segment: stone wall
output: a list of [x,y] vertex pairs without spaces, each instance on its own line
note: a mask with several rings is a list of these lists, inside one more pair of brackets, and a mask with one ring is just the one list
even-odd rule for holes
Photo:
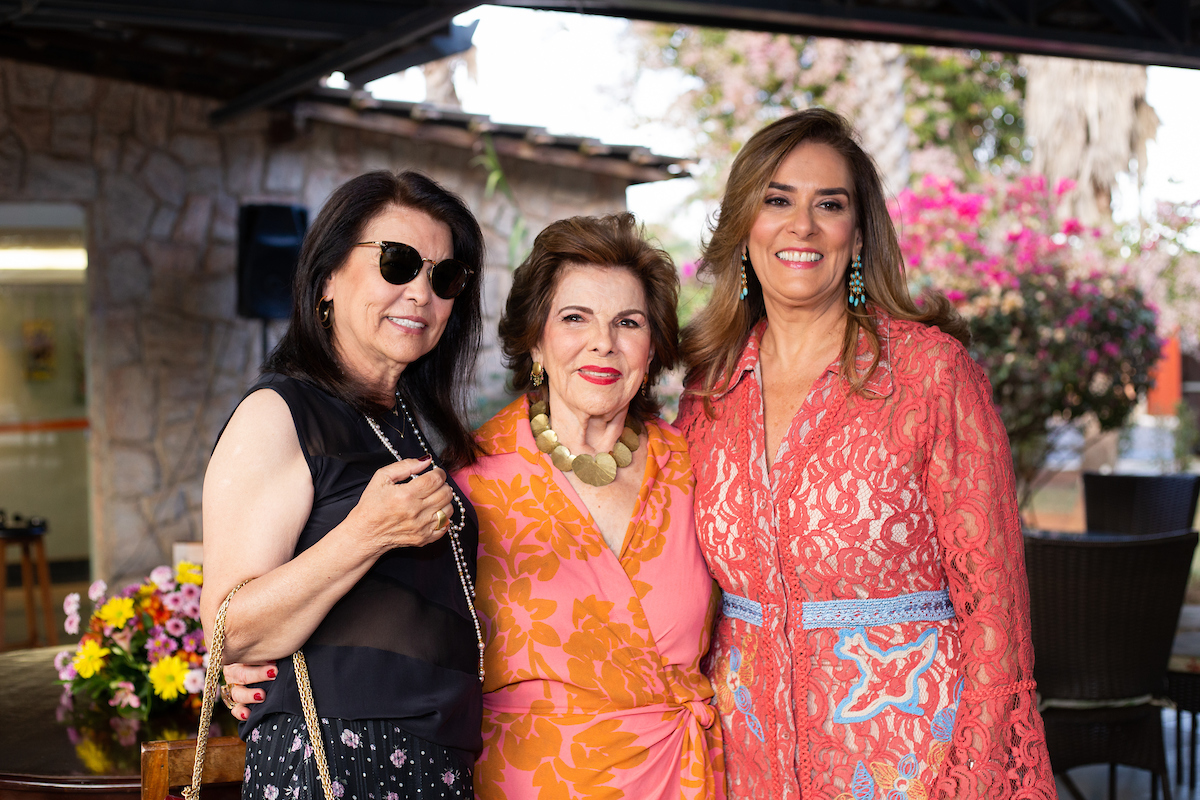
[[[0,59],[0,202],[71,202],[82,206],[88,218],[88,373],[93,573],[110,581],[136,577],[169,559],[172,542],[199,540],[202,477],[216,434],[259,368],[264,338],[272,343],[281,332],[276,323],[264,334],[260,323],[235,316],[236,224],[239,204],[250,202],[303,203],[314,216],[331,190],[345,180],[369,169],[417,168],[459,193],[477,213],[487,235],[490,263],[485,278],[486,329],[494,334],[496,317],[508,290],[507,250],[516,212],[503,197],[484,198],[485,173],[470,164],[473,151],[316,121],[285,143],[273,144],[267,113],[252,114],[215,129],[206,122],[214,101]],[[610,176],[523,161],[504,161],[504,167],[531,232],[560,217],[623,210],[626,181]],[[502,392],[503,373],[493,340],[486,347],[479,374],[481,405]]]

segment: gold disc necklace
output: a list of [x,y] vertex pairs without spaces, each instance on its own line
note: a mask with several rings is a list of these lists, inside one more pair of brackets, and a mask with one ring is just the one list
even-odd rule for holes
[[593,455],[585,454],[573,455],[567,447],[560,442],[556,433],[550,426],[548,402],[544,401],[530,402],[529,412],[530,424],[538,449],[549,455],[554,466],[563,472],[572,472],[586,484],[597,487],[606,486],[615,480],[617,469],[632,464],[632,454],[637,450],[640,443],[639,435],[645,430],[641,424],[627,415],[624,428],[617,442],[610,452]]

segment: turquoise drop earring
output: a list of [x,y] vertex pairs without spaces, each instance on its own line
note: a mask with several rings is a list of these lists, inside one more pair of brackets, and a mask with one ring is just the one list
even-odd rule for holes
[[866,298],[862,270],[861,255],[855,255],[852,262],[849,274],[849,305],[854,308],[861,304],[865,306]]

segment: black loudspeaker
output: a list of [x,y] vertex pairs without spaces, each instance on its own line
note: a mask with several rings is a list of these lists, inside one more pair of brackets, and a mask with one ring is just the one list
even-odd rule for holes
[[241,205],[238,221],[237,311],[240,316],[263,319],[286,319],[290,317],[292,304],[292,283],[307,223],[307,210],[300,205]]

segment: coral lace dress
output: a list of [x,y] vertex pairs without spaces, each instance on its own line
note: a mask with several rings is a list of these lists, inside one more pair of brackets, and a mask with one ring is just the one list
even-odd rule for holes
[[717,595],[696,540],[692,507],[692,480],[686,444],[679,433],[661,421],[646,424],[648,455],[642,486],[619,558],[610,550],[566,477],[537,449],[529,426],[527,400],[521,397],[477,431],[485,453],[477,463],[453,476],[480,516],[477,606],[485,623],[486,641],[482,754],[475,766],[476,796],[491,799],[707,800],[724,797],[720,728],[711,704],[712,688],[698,665],[709,646]]
[[[1055,789],[1035,699],[1023,553],[1009,448],[985,377],[960,344],[935,328],[883,318],[879,324],[883,359],[861,395],[849,393],[835,363],[815,382],[767,470],[758,347],[767,322],[752,331],[729,389],[715,400],[716,420],[709,420],[695,396],[685,398],[679,422],[689,441],[697,483],[697,528],[705,558],[725,594],[707,667],[718,694],[730,797],[848,800],[923,800],[928,797],[1054,798]],[[859,369],[870,364],[865,342],[859,341]]]

